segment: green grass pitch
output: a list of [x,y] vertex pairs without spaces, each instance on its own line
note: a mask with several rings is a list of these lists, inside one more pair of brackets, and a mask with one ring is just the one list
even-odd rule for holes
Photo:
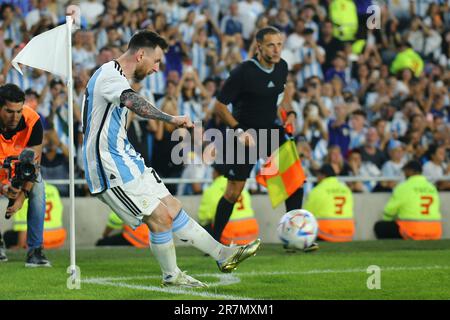
[[[77,249],[77,263],[81,270],[81,289],[69,291],[66,286],[68,274],[69,254],[68,250],[47,251],[47,256],[53,263],[53,268],[29,269],[24,268],[24,251],[8,252],[9,262],[0,264],[0,299],[169,299],[267,299],[290,300],[323,299],[450,299],[450,240],[417,242],[400,241],[375,241],[344,243],[322,243],[319,251],[307,254],[303,253],[288,254],[278,245],[263,245],[257,255],[241,264],[235,272],[227,275],[219,272],[214,261],[193,248],[177,247],[179,268],[211,285],[206,289],[160,288],[159,267],[150,250],[129,248]],[[374,264],[381,268],[380,289],[368,289],[367,282],[371,274],[367,274],[367,268]]]

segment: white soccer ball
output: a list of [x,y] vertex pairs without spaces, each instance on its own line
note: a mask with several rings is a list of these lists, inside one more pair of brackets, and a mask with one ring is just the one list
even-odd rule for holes
[[300,209],[293,210],[284,214],[279,223],[277,229],[279,237],[286,249],[297,249],[302,250],[312,245],[312,243],[317,239],[318,225],[317,221],[312,213],[306,210]]

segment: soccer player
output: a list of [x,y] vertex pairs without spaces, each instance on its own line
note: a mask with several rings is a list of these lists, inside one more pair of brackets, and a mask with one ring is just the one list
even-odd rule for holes
[[[257,54],[255,58],[245,61],[232,70],[229,77],[225,82],[217,98],[215,109],[223,121],[239,135],[237,139],[240,143],[244,143],[248,149],[257,144],[261,146],[261,140],[258,144],[247,129],[255,129],[258,133],[260,129],[279,130],[279,145],[286,141],[284,129],[281,125],[277,123],[278,101],[282,100],[282,105],[287,112],[286,124],[295,125],[297,115],[282,97],[287,79],[288,71],[287,63],[281,57],[283,43],[282,36],[279,30],[273,27],[265,27],[257,32],[256,36],[257,48]],[[242,191],[255,163],[246,157],[244,165],[236,161],[231,164],[224,160],[222,171],[228,180],[225,194],[219,201],[216,212],[213,234],[215,239],[219,240],[233,210],[233,206],[239,198]],[[285,202],[287,211],[301,208],[303,195],[303,187],[294,192]],[[266,146],[271,146],[270,132],[267,136]],[[228,135],[226,145],[235,145],[235,141],[230,141]],[[234,106],[231,114],[227,107],[230,102]],[[240,150],[236,147],[234,155]],[[264,138],[258,134],[259,138]]]
[[223,272],[232,272],[241,261],[255,254],[260,244],[259,239],[243,247],[227,247],[214,240],[208,233],[183,210],[180,202],[171,195],[155,171],[151,168],[145,167],[143,159],[128,141],[126,125],[129,109],[144,118],[164,121],[179,127],[192,128],[193,124],[187,116],[172,116],[161,111],[141,96],[132,90],[129,83],[132,79],[140,81],[150,74],[158,71],[164,50],[168,47],[167,41],[155,33],[148,31],[139,31],[130,40],[127,51],[116,60],[104,64],[96,71],[88,82],[83,105],[83,157],[86,179],[91,193],[105,203],[127,224],[134,228],[138,227],[141,223],[146,223],[151,231],[151,250],[159,263],[163,274],[162,285],[197,287],[203,287],[207,285],[189,276],[178,268],[172,234],[208,254],[216,260],[219,268]]

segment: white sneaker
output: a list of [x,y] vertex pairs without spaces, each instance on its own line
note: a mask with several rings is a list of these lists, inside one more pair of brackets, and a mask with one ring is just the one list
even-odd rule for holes
[[0,245],[0,262],[7,262],[8,260],[6,253],[6,251],[4,247]]
[[164,278],[161,284],[162,287],[169,286],[178,286],[182,287],[199,288],[207,288],[208,286],[207,284],[200,281],[186,274],[186,271],[180,271],[174,276],[169,276],[171,275],[164,277]]

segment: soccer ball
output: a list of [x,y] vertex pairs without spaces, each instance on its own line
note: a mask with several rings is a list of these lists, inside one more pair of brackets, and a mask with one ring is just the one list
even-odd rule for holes
[[283,243],[285,249],[293,250],[298,249],[302,250],[312,245],[312,243],[317,239],[318,225],[317,221],[311,212],[301,209],[300,209],[290,211],[283,215],[278,225],[277,229],[279,238]]

